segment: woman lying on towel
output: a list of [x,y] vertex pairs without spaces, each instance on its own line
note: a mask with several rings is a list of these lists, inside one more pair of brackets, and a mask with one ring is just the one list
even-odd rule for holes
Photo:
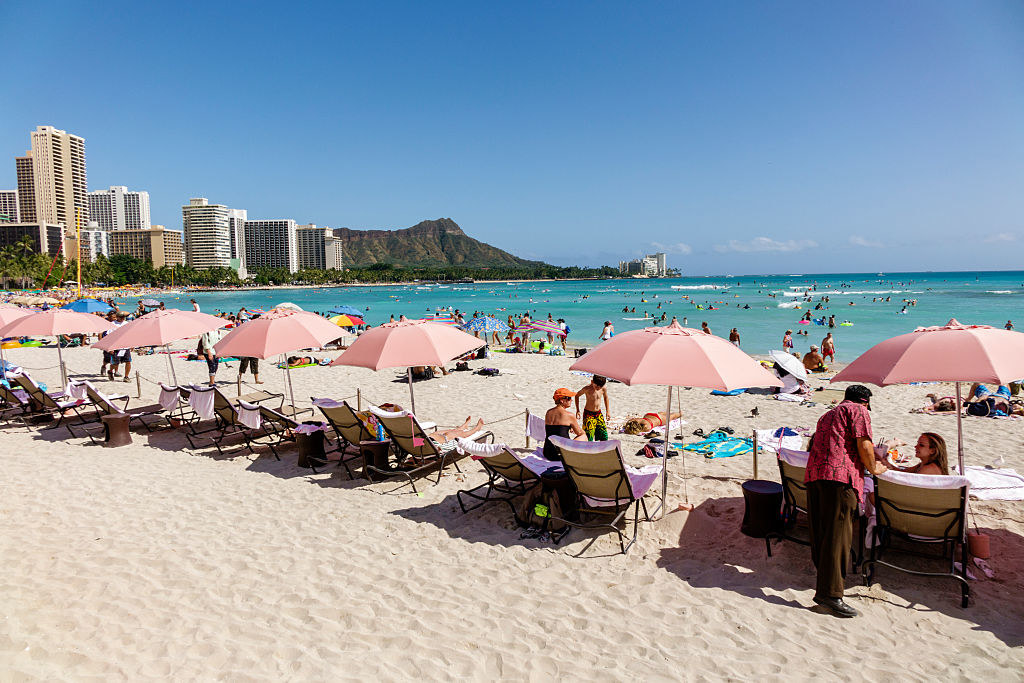
[[[634,435],[647,434],[653,431],[654,428],[664,426],[663,414],[653,412],[649,412],[640,417],[631,417],[626,420],[621,429],[623,433]],[[670,421],[681,418],[682,412],[674,412],[670,414]]]

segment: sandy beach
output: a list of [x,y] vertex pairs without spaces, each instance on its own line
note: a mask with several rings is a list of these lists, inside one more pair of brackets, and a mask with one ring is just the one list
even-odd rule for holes
[[[1019,502],[972,501],[973,524],[991,535],[993,579],[976,572],[970,608],[963,609],[953,580],[920,578],[880,568],[872,588],[850,575],[847,596],[863,616],[845,621],[811,610],[814,574],[807,547],[781,541],[768,559],[763,541],[741,535],[741,483],[752,476],[751,455],[709,461],[698,455],[670,458],[668,516],[641,526],[638,542],[623,556],[613,534],[571,533],[561,545],[522,539],[505,505],[491,505],[463,515],[454,494],[486,480],[480,466],[469,459],[415,496],[396,480],[372,484],[333,468],[318,474],[297,467],[294,447],[281,455],[192,451],[178,430],[134,431],[131,446],[107,449],[66,433],[11,424],[1,429],[0,555],[5,564],[0,580],[0,671],[4,680],[54,679],[336,679],[605,680],[784,679],[1017,680],[1024,665],[1024,516]],[[497,354],[469,365],[501,369],[495,378],[459,372],[415,384],[417,414],[447,427],[481,416],[500,442],[524,448],[523,410],[544,413],[556,387],[581,388],[588,378],[569,372],[570,358]],[[800,406],[757,395],[718,397],[694,388],[680,392],[688,442],[694,430],[730,426],[739,434],[783,426],[812,428],[827,405]],[[297,401],[308,406],[310,396],[388,401],[408,406],[408,391],[399,371],[315,367],[292,370]],[[875,437],[897,437],[911,443],[923,431],[939,431],[956,450],[955,417],[911,414],[929,392],[952,393],[946,385],[879,388],[872,406]],[[1001,455],[1008,466],[1024,472],[1024,422],[968,417],[963,421],[967,464],[987,465]],[[133,406],[153,403],[168,371],[164,355],[135,356],[142,386],[99,379],[100,351],[87,348],[64,351],[73,376],[96,380],[102,391],[131,393]],[[610,384],[613,417],[664,410],[665,389]],[[32,369],[56,365],[56,349],[10,349],[7,357]],[[205,382],[205,364],[175,359],[179,381]],[[261,361],[264,389],[283,391],[283,371]],[[238,362],[221,366],[222,390],[233,396]],[[761,455],[759,477],[779,480],[774,456]],[[645,440],[624,436],[624,450],[635,465],[652,461],[632,456]],[[53,367],[31,373],[55,389],[61,382]],[[692,512],[675,509],[688,499]]]

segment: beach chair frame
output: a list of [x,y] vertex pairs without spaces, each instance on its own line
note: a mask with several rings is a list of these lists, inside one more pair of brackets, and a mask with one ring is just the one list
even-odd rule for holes
[[[97,409],[96,418],[83,426],[85,432],[93,443],[98,443],[88,424],[100,421],[103,415],[129,415],[129,430],[133,423],[140,424],[151,434],[155,429],[143,418],[156,416],[161,420],[166,419],[166,411],[161,405],[155,404],[128,409],[127,406],[129,397],[125,396],[106,397],[100,394],[90,382],[84,382],[87,398]],[[115,405],[112,401],[125,399],[125,407],[121,408]]]
[[347,401],[342,401],[340,405],[329,406],[321,405],[316,406],[319,410],[336,435],[336,448],[340,454],[340,458],[336,467],[344,467],[350,479],[354,478],[354,473],[350,467],[350,463],[361,459],[359,448],[360,441],[376,440],[376,434],[370,432],[356,414],[356,412]]
[[[461,473],[457,460],[461,455],[454,446],[442,451],[434,441],[426,434],[417,418],[410,414],[404,414],[400,417],[388,417],[378,413],[374,413],[391,441],[391,451],[396,459],[396,467],[388,470],[366,465],[365,469],[388,478],[404,477],[414,493],[418,494],[415,482],[415,478],[436,468],[437,476],[434,485],[439,483],[447,465],[451,463],[457,472]],[[488,437],[493,444],[494,438],[493,432],[487,431],[476,436],[475,441],[482,444]],[[416,444],[414,440],[421,440],[421,444]]]
[[[587,445],[585,449],[575,450],[575,441],[558,437],[550,437],[561,452],[564,466],[576,487],[579,512],[612,517],[610,522],[588,523],[556,517],[551,518],[568,526],[562,537],[573,528],[589,530],[604,530],[613,531],[617,534],[622,554],[626,554],[637,539],[640,519],[639,514],[642,507],[645,521],[652,521],[652,516],[662,509],[664,502],[660,500],[654,511],[649,511],[646,504],[646,495],[638,497],[634,494],[618,441],[592,442],[578,442]],[[631,508],[633,512],[633,533],[628,543],[619,525],[626,517]],[[587,498],[614,503],[610,505],[591,505]],[[605,449],[601,450],[599,444],[605,444]]]
[[[16,382],[28,395],[30,403],[30,413],[37,415],[55,415],[58,420],[52,425],[43,429],[50,430],[64,426],[68,431],[70,435],[75,436],[70,423],[65,421],[69,410],[80,422],[85,422],[88,416],[83,414],[79,409],[91,405],[84,401],[74,401],[61,405],[54,396],[46,392],[28,375],[16,375],[8,374],[9,378]],[[63,392],[57,392],[55,396],[64,396]]]
[[254,445],[266,445],[277,460],[281,460],[278,449],[288,442],[295,443],[296,439],[293,430],[301,424],[292,417],[272,408],[262,405],[257,405],[261,417],[262,433],[250,434],[247,438],[250,450],[255,454]]
[[[224,442],[230,437],[241,435],[244,441],[243,446],[248,448],[252,451],[249,441],[248,428],[240,422],[236,406],[215,386],[208,387],[192,387],[191,391],[214,391],[214,399],[213,408],[214,412],[213,427],[203,430],[196,430],[190,423],[191,433],[186,430],[185,435],[193,451],[199,448],[194,437],[208,439],[221,455],[225,454]],[[212,432],[213,436],[204,436]]]
[[[520,463],[516,456],[506,445],[502,445],[502,450],[493,456],[483,457],[478,459],[488,476],[488,481],[476,487],[457,491],[456,496],[463,514],[492,502],[504,502],[509,506],[518,522],[518,515],[512,500],[524,495],[534,486],[540,482],[539,477]],[[468,507],[462,496],[479,501]]]
[[6,385],[0,384],[0,421],[9,422],[13,419],[17,419],[25,428],[30,430],[29,424],[27,419],[31,414],[31,402],[18,396],[15,390]]
[[[874,476],[875,492],[876,525],[872,532],[873,537],[869,557],[863,565],[864,584],[870,586],[873,581],[876,566],[880,565],[913,575],[952,578],[961,585],[961,606],[965,608],[969,605],[970,587],[966,576],[968,553],[963,537],[966,521],[967,485],[952,489],[931,489],[887,481]],[[881,559],[886,551],[893,550],[890,546],[893,537],[908,543],[940,548],[940,554],[922,552],[900,547],[900,553],[932,559],[948,560],[948,572],[932,572],[916,570]],[[959,573],[956,568],[957,555],[956,550],[958,543],[961,548]],[[912,498],[917,499],[910,503],[905,501]]]

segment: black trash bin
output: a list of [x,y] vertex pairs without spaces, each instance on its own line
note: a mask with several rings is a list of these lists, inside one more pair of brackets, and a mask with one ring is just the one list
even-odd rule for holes
[[742,484],[745,506],[745,510],[740,532],[748,536],[756,538],[765,538],[770,534],[777,533],[781,527],[781,510],[783,503],[783,488],[780,483],[764,480],[748,480]]
[[364,470],[363,474],[365,479],[373,480],[372,473],[375,469],[380,474],[387,474],[389,469],[388,464],[388,455],[391,445],[391,440],[388,439],[380,441],[372,440],[360,441],[359,446],[364,464]]
[[[325,442],[325,433],[321,429],[307,434],[303,433],[295,433],[298,452],[297,466],[304,468],[313,468],[317,465],[322,465],[326,463]],[[307,421],[302,423],[306,425],[322,426],[323,423],[316,421]]]

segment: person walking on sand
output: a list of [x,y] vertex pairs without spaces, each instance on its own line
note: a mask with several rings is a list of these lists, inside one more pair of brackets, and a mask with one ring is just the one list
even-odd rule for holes
[[[582,418],[583,429],[589,441],[608,441],[608,434],[605,414],[610,415],[610,401],[606,386],[606,378],[599,375],[594,375],[590,383],[575,393],[576,418],[580,419],[581,415],[580,406],[580,397],[585,396],[585,403]],[[601,410],[601,403],[603,399],[604,414]]]
[[614,327],[610,321],[605,321],[603,329],[600,338],[602,341],[606,341],[611,338],[614,334]]
[[786,330],[782,341],[783,349],[786,353],[790,353],[794,347],[792,336],[792,330]]
[[253,376],[254,384],[264,384],[259,379],[258,359],[254,357],[240,357],[239,376],[240,381],[247,369],[251,370]]
[[729,341],[737,347],[740,347],[740,336],[738,332],[737,328],[734,327],[730,332]]
[[847,618],[857,616],[858,611],[843,601],[845,587],[844,579],[853,537],[853,520],[863,496],[864,473],[882,474],[887,468],[875,459],[870,416],[870,390],[862,385],[852,385],[846,388],[843,402],[820,417],[813,436],[805,474],[812,559],[817,571],[816,589],[813,601],[835,616]]
[[829,360],[834,362],[835,351],[834,344],[834,339],[832,333],[829,331],[823,339],[821,345],[821,353],[824,360]]

